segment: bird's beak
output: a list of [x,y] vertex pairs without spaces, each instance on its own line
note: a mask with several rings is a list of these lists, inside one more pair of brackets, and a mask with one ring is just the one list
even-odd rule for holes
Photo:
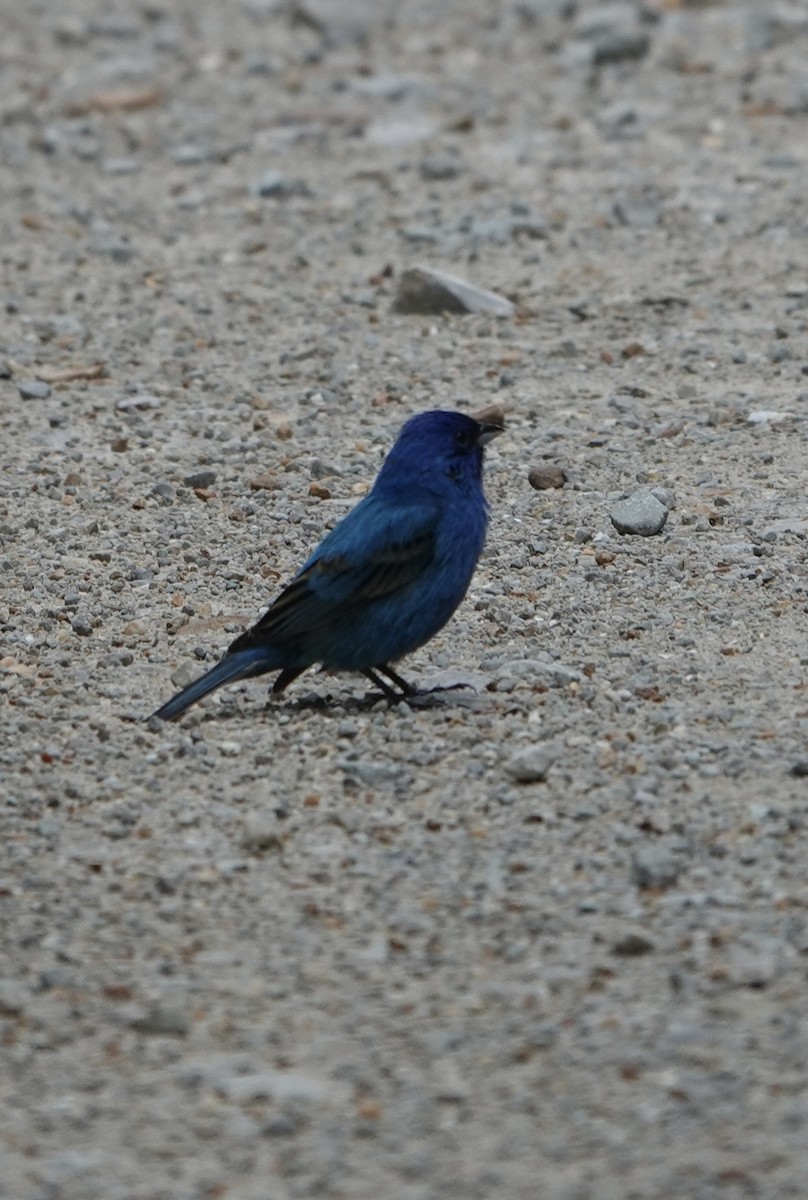
[[481,446],[485,446],[495,437],[504,431],[505,419],[503,410],[497,406],[493,406],[472,415],[479,425],[480,431],[478,437],[478,442]]

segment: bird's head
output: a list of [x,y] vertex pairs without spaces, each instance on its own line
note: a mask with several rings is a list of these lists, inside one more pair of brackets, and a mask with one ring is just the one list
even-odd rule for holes
[[504,430],[504,415],[500,409],[492,408],[473,416],[452,411],[436,410],[418,414],[405,423],[382,468],[378,482],[383,485],[394,482],[406,485],[408,478],[437,485],[446,479],[458,483],[479,481],[481,474],[483,447]]

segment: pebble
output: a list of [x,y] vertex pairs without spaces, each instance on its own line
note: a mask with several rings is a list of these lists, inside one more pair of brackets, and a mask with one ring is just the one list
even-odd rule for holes
[[654,941],[643,932],[637,931],[630,931],[617,938],[612,947],[612,953],[620,957],[638,957],[654,951],[655,947]]
[[535,490],[543,490],[563,488],[567,478],[566,474],[561,467],[551,464],[544,464],[531,468],[528,475],[528,481]]
[[545,744],[537,744],[518,751],[510,758],[505,768],[507,774],[516,782],[524,783],[544,781],[552,765],[558,756],[558,751],[554,748]]
[[648,53],[651,43],[650,35],[642,30],[611,31],[599,35],[594,39],[592,58],[594,65],[599,66],[631,60],[636,61],[642,59]]
[[659,889],[669,887],[677,881],[680,871],[679,863],[672,853],[662,845],[651,845],[639,849],[634,855],[631,866],[631,876],[634,883],[639,889]]
[[276,170],[267,170],[253,187],[254,194],[262,198],[284,199],[299,196],[312,196],[311,188],[301,179],[288,177]]
[[653,495],[669,512],[676,508],[676,498],[673,490],[662,486],[653,486],[650,490]]
[[122,158],[111,158],[104,161],[102,168],[105,174],[119,176],[133,174],[139,169],[139,165],[135,159],[120,157]]
[[22,399],[46,399],[50,397],[51,393],[51,388],[46,382],[39,380],[29,380],[18,383],[18,392]]
[[339,1101],[350,1097],[350,1090],[347,1085],[300,1072],[275,1070],[265,1070],[222,1079],[217,1085],[217,1090],[229,1100],[238,1104],[251,1104],[261,1100],[271,1100],[278,1104],[295,1101],[304,1103],[321,1102],[330,1100]]
[[204,469],[184,476],[183,481],[185,486],[195,489],[197,488],[206,489],[211,487],[215,484],[217,476],[215,471],[210,469]]
[[617,532],[625,535],[652,536],[659,534],[664,527],[668,516],[668,510],[650,490],[643,489],[634,493],[627,499],[613,505],[610,511],[610,518]]
[[212,153],[208,147],[191,143],[183,143],[173,148],[170,152],[170,158],[179,166],[194,166],[199,165],[210,160]]
[[365,129],[364,141],[371,146],[398,149],[433,137],[438,131],[438,125],[434,118],[426,114],[414,113],[410,116],[390,117],[380,117],[370,122]]
[[241,844],[244,849],[256,851],[271,850],[280,850],[283,846],[283,838],[278,834],[277,819],[273,820],[266,814],[260,812],[252,814],[245,819],[241,839]]
[[794,415],[788,412],[763,409],[761,410],[753,410],[748,414],[747,419],[748,423],[755,425],[772,424],[778,424],[790,419]]
[[16,980],[0,979],[0,1016],[16,1016],[24,1011],[26,1003],[26,989],[22,983]]
[[515,306],[507,299],[495,293],[478,287],[464,280],[442,271],[429,268],[413,268],[404,271],[400,277],[392,311],[405,314],[438,315],[445,312],[454,313],[483,313],[501,317],[512,316],[515,312]]
[[191,1024],[188,1014],[176,1006],[171,1004],[155,1003],[140,1015],[133,1018],[130,1022],[130,1026],[134,1031],[145,1034],[184,1037],[190,1032]]
[[662,217],[662,209],[659,201],[656,196],[645,194],[638,195],[626,195],[615,201],[613,207],[614,215],[622,224],[640,229],[651,229],[660,224]]
[[359,77],[351,81],[350,86],[352,91],[357,95],[368,99],[398,102],[420,91],[429,90],[425,80],[419,76],[410,76],[391,74],[380,74],[367,77]]
[[199,664],[191,660],[186,660],[171,673],[171,682],[176,689],[180,690],[195,680],[201,673],[199,668]]
[[456,178],[460,173],[461,165],[457,159],[452,156],[435,154],[426,157],[420,162],[419,171],[422,179],[429,182],[450,180]]

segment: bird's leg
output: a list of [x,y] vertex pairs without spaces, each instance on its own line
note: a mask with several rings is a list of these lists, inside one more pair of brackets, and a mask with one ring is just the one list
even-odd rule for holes
[[406,696],[417,695],[418,689],[403,678],[389,666],[385,664],[381,664],[376,666],[375,670],[385,676]]
[[375,670],[387,676],[401,691],[406,697],[425,696],[436,692],[466,689],[472,685],[458,683],[449,685],[437,686],[432,688],[420,689],[404,680],[400,675],[387,665],[377,665]]
[[[399,700],[403,697],[393,689],[388,683],[377,674],[377,670],[385,670],[380,667],[376,669],[366,669],[361,673],[381,690],[386,697],[391,700]],[[389,669],[385,672],[389,675]]]
[[306,668],[284,668],[277,677],[272,686],[272,694],[276,695],[282,693],[290,683],[303,673]]

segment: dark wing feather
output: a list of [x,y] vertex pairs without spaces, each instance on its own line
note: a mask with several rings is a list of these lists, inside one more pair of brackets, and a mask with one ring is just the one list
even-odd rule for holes
[[284,644],[331,626],[362,606],[405,588],[417,579],[432,560],[435,546],[434,524],[431,520],[426,528],[422,526],[413,536],[365,550],[358,555],[339,553],[335,545],[333,554],[325,552],[314,558],[280,595],[261,619],[234,642],[229,650],[235,651],[259,644]]

